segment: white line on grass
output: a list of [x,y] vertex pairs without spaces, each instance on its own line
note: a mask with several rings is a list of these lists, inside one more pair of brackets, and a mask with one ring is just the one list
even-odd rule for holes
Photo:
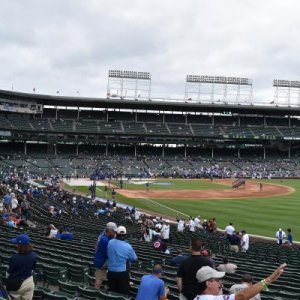
[[154,203],[165,208],[180,214],[188,217],[190,216],[186,214],[171,208],[167,206],[154,201],[148,198],[142,198],[142,200],[146,200],[150,202]]

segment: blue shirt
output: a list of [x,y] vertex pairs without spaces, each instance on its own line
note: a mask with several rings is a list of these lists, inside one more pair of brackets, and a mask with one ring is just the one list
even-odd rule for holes
[[37,261],[37,257],[35,253],[34,252],[30,252],[24,255],[20,254],[16,254],[11,257],[9,262],[9,266],[7,272],[9,274],[8,278],[13,279],[25,279],[29,278],[32,274],[32,270],[36,268],[35,267]]
[[171,266],[179,266],[183,260],[184,260],[189,257],[185,255],[178,255],[174,257],[171,260]]
[[56,238],[63,240],[73,240],[74,237],[72,233],[67,233],[68,232],[64,233],[57,233]]
[[161,297],[165,295],[165,291],[164,284],[163,280],[162,280],[156,276],[151,274],[152,275],[144,275],[141,280],[140,286],[139,286],[137,295],[136,300],[157,300]]
[[127,261],[131,262],[137,260],[137,257],[135,252],[130,244],[122,240],[117,239],[113,239],[111,240],[110,240],[107,247],[108,263],[108,270],[114,272],[125,272],[126,270],[126,265]]
[[11,203],[12,199],[10,195],[8,194],[6,194],[3,198],[3,204],[8,205]]
[[94,266],[97,268],[102,268],[108,257],[107,254],[107,248],[109,241],[113,238],[108,237],[104,231],[99,237],[97,244],[97,246],[94,259]]

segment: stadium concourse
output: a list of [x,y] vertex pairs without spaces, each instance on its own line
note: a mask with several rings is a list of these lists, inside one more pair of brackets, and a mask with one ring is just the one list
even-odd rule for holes
[[[59,184],[56,177],[44,178],[43,182],[47,182],[46,186],[33,187],[34,181],[30,173],[21,165],[18,169],[1,168],[1,196],[9,195],[18,199],[19,207],[12,209],[9,205],[4,206],[2,213],[2,223],[0,231],[1,258],[1,282],[5,285],[5,278],[4,274],[11,256],[15,251],[15,246],[9,242],[12,238],[21,233],[27,233],[31,238],[34,245],[34,250],[38,255],[38,261],[34,279],[36,283],[34,299],[125,299],[129,297],[113,294],[107,290],[108,284],[106,280],[101,290],[93,288],[95,280],[95,269],[92,263],[95,249],[95,241],[108,222],[114,222],[119,225],[125,225],[127,229],[127,238],[138,255],[138,261],[132,264],[130,270],[130,297],[135,297],[142,276],[147,273],[151,273],[152,267],[156,264],[161,264],[164,271],[163,279],[170,290],[169,299],[178,299],[179,292],[176,286],[176,276],[177,268],[170,265],[171,259],[180,248],[185,254],[189,254],[189,245],[191,238],[196,237],[202,239],[202,248],[206,250],[205,255],[209,254],[215,265],[221,264],[224,254],[239,267],[234,274],[226,273],[224,280],[224,289],[226,293],[232,285],[238,283],[245,273],[252,274],[256,282],[269,275],[270,271],[282,262],[288,262],[288,267],[285,272],[276,283],[270,286],[270,290],[262,292],[262,299],[298,299],[300,295],[300,278],[298,272],[300,250],[297,246],[289,247],[280,247],[276,243],[251,238],[250,249],[246,252],[230,252],[229,243],[225,236],[219,232],[207,230],[201,227],[195,231],[188,230],[188,226],[184,228],[183,232],[178,232],[176,224],[170,226],[170,235],[166,245],[168,252],[161,249],[155,249],[150,242],[145,241],[143,228],[147,225],[159,235],[159,228],[163,227],[164,219],[146,216],[142,214],[137,219],[130,215],[131,223],[125,218],[129,212],[125,209],[111,210],[106,201],[100,206],[89,198],[81,196],[59,189]],[[104,214],[98,212],[99,208],[108,211]],[[52,234],[54,229],[60,235]],[[29,205],[22,205],[28,201]]]

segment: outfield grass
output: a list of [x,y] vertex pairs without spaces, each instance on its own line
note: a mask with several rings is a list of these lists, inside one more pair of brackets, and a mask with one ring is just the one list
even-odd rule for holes
[[[300,241],[300,224],[299,220],[300,204],[300,180],[291,180],[287,179],[282,182],[279,180],[264,181],[274,184],[281,184],[295,188],[295,192],[290,195],[266,198],[237,199],[215,200],[193,200],[176,201],[168,199],[129,199],[117,193],[117,201],[130,205],[133,205],[139,208],[161,213],[173,217],[177,215],[192,216],[200,215],[202,219],[207,219],[216,217],[219,228],[224,228],[229,222],[233,222],[236,229],[239,230],[245,229],[248,233],[274,237],[277,230],[281,227],[286,230],[288,227],[292,228],[294,239]],[[205,189],[216,189],[216,186],[224,190],[224,186],[208,182],[205,182]],[[102,197],[106,197],[103,188],[97,187],[97,196]],[[76,190],[88,193],[88,187],[76,187]],[[169,186],[159,186],[159,188],[177,189],[177,184]],[[182,181],[176,181],[180,184],[180,189],[187,188]],[[186,181],[189,186],[193,185],[192,180]],[[201,188],[198,181],[197,189]],[[110,190],[107,195],[111,195]]]

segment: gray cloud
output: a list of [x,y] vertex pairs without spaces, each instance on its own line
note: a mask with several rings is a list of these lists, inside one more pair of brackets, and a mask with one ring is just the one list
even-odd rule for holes
[[105,96],[108,69],[120,69],[146,71],[152,73],[152,84],[153,96],[183,96],[186,74],[232,76],[253,78],[254,84],[255,101],[267,101],[273,97],[272,79],[276,78],[294,80],[300,80],[298,72],[300,67],[298,30],[300,23],[298,15],[300,4],[295,0],[289,0],[283,3],[267,0],[234,0],[222,1],[189,0],[185,1],[173,0],[156,1],[140,0],[1,0],[0,61],[1,65],[0,82],[0,89],[10,89],[13,83],[15,90],[31,93],[34,86],[39,93],[52,94],[59,89],[65,95],[74,95],[79,89],[82,96]]

